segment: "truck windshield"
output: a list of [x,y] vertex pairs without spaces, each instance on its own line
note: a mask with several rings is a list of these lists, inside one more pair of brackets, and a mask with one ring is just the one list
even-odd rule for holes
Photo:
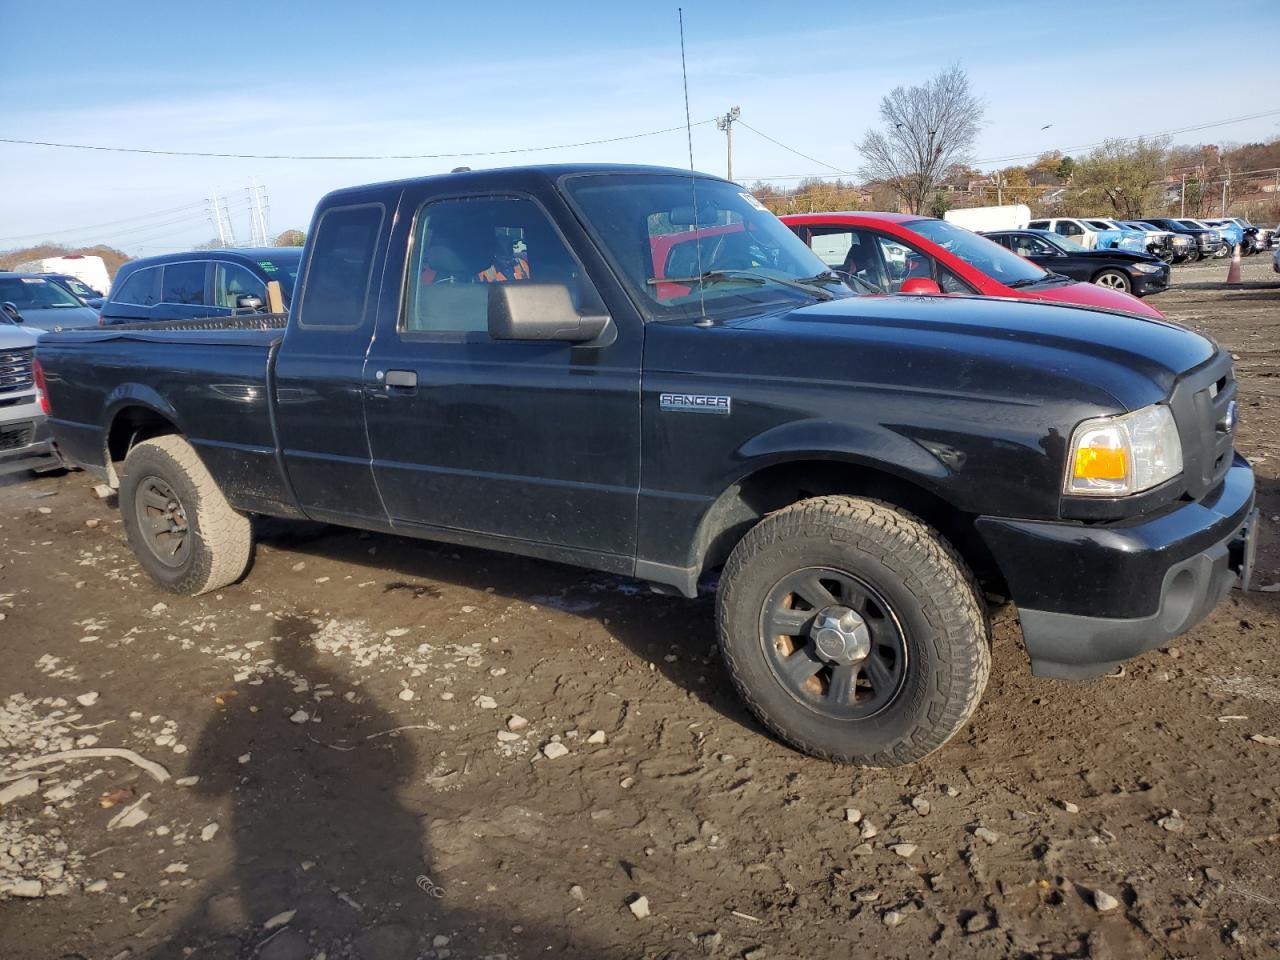
[[963,228],[942,220],[932,219],[922,219],[906,222],[903,227],[943,248],[999,282],[1007,284],[1021,280],[1020,286],[1048,279],[1052,276],[1048,271],[1013,253],[997,243]]
[[651,319],[685,319],[705,313],[724,316],[751,311],[766,303],[794,303],[851,294],[851,290],[835,277],[808,247],[742,187],[724,181],[657,174],[586,175],[569,178],[565,187],[631,292]]
[[11,302],[21,311],[31,309],[54,309],[83,307],[82,302],[61,286],[44,278],[26,277],[0,278],[0,302]]

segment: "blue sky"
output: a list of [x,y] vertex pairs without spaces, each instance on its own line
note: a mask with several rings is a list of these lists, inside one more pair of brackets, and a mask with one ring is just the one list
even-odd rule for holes
[[[683,124],[676,3],[542,2],[220,3],[59,3],[56,24],[38,4],[6,4],[0,59],[0,137],[160,149],[273,154],[416,154],[491,150],[579,142]],[[959,60],[988,109],[975,154],[981,160],[1156,132],[1279,108],[1274,55],[1280,24],[1278,0],[1034,3],[997,1],[820,4],[685,0],[691,117],[704,121],[738,104],[746,123],[829,166],[803,159],[738,126],[735,135],[735,176],[741,180],[858,169],[854,143],[876,120],[878,100],[895,85],[918,83]],[[328,188],[440,172],[462,163],[475,167],[576,160],[688,164],[684,130],[620,143],[507,156],[408,161],[289,161],[158,157],[0,144],[0,249],[42,239],[112,243],[136,254],[181,249],[215,235],[202,204],[216,190],[227,199],[238,238],[249,236],[247,188],[253,176],[269,191],[271,231],[306,226],[315,202]],[[1280,136],[1280,115],[1177,137],[1180,142],[1246,141]],[[701,169],[724,174],[724,138],[711,123],[694,127],[694,162]]]

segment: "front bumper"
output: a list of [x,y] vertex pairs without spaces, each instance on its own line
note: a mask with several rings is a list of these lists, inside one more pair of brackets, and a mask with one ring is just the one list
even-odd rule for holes
[[1170,276],[1170,271],[1167,266],[1156,274],[1131,273],[1131,283],[1132,291],[1135,296],[1142,297],[1155,293],[1162,292],[1168,288]]
[[1215,253],[1224,246],[1225,242],[1221,240],[1214,241],[1204,240],[1198,240],[1198,247],[1201,253],[1207,255],[1211,255]]
[[1223,599],[1233,584],[1250,571],[1256,536],[1254,478],[1249,464],[1236,454],[1221,484],[1201,501],[1178,505],[1149,519],[1099,524],[978,518],[977,527],[1005,577],[1018,609],[1034,675],[1081,680],[1106,673],[1123,661],[1168,642],[1195,626]]
[[30,470],[46,470],[61,467],[61,460],[56,449],[47,421],[41,412],[38,419],[19,421],[6,421],[0,425],[0,477]]

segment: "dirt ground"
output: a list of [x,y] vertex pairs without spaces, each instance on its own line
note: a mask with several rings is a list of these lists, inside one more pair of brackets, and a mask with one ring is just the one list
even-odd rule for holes
[[[555,565],[325,527],[270,524],[248,578],[218,594],[190,600],[163,594],[134,565],[112,502],[96,500],[83,473],[0,482],[0,873],[0,956],[8,960],[259,957],[263,960],[459,958],[804,957],[1275,957],[1280,947],[1280,743],[1280,711],[1280,592],[1234,593],[1208,621],[1174,646],[1131,662],[1121,675],[1078,685],[1031,678],[1012,609],[998,612],[993,677],[973,722],[941,752],[910,770],[860,771],[807,759],[769,739],[738,704],[713,652],[712,603],[657,597],[640,585]],[[1225,263],[1175,269],[1175,289],[1152,300],[1172,317],[1212,335],[1236,354],[1242,402],[1239,447],[1256,462],[1264,517],[1258,585],[1280,582],[1280,282],[1261,255],[1246,262],[1246,285],[1224,291]],[[163,782],[126,758],[38,759],[61,750],[123,748],[168,770]],[[568,751],[550,760],[542,749],[557,740]]]

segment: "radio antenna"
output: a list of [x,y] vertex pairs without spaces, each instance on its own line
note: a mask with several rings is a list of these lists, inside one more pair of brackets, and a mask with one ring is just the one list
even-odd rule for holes
[[698,206],[696,192],[696,173],[694,163],[691,117],[689,103],[682,8],[678,8],[682,74],[690,173],[690,182],[693,216],[694,236],[693,240],[695,249],[698,274],[698,289],[700,317],[696,324],[700,326],[711,326],[711,321],[706,317],[704,284],[701,278],[703,273],[700,227],[698,219]]

